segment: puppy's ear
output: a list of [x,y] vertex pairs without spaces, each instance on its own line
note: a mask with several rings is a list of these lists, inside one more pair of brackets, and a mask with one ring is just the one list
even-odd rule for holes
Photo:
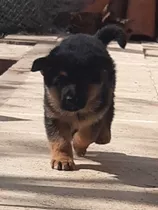
[[50,52],[46,57],[42,57],[35,60],[34,61],[32,65],[31,71],[33,72],[40,71],[41,71],[42,75],[43,73],[43,72],[47,70],[51,67],[53,67],[57,59],[56,58],[57,52],[58,54],[59,46],[58,46],[56,47],[52,50]]
[[31,70],[32,72],[41,71],[42,75],[45,68],[46,68],[47,62],[47,58],[46,57],[42,57],[37,59],[33,62]]
[[120,27],[114,24],[110,24],[112,25],[108,25],[104,27],[99,30],[98,31],[95,35],[95,37],[102,41],[104,45],[105,43],[106,47],[110,42],[114,40],[117,41],[117,42],[121,48],[125,48],[125,47],[127,43],[127,39],[125,31]]

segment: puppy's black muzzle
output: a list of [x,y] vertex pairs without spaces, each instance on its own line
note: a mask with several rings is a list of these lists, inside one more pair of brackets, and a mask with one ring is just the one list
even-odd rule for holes
[[66,86],[63,90],[61,96],[61,107],[63,110],[72,112],[79,111],[79,110],[84,108],[86,103],[86,101],[85,96],[84,98],[85,93],[81,93],[82,91],[81,89],[77,91],[76,85],[68,85],[70,86]]

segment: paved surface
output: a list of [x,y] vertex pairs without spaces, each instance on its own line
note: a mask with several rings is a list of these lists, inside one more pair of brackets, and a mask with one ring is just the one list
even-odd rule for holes
[[0,59],[5,59],[18,60],[24,56],[24,55],[28,53],[29,50],[31,50],[32,46],[26,45],[18,45],[12,44],[0,43]]
[[[126,51],[119,51],[116,44],[112,44],[110,48],[110,52],[117,64],[117,70],[116,115],[113,125],[112,138],[111,144],[104,146],[92,145],[89,149],[86,158],[75,158],[79,170],[74,172],[64,172],[52,171],[49,164],[50,160],[43,124],[43,106],[42,101],[43,95],[42,78],[40,73],[33,74],[29,72],[32,60],[46,53],[49,49],[50,45],[38,44],[6,73],[0,79],[1,86],[0,93],[0,209],[7,210],[28,210],[51,209],[76,210],[80,209],[115,210],[158,210],[158,57],[158,45],[149,44],[129,44]],[[148,57],[144,57],[144,51]],[[142,50],[146,47],[146,51]]]

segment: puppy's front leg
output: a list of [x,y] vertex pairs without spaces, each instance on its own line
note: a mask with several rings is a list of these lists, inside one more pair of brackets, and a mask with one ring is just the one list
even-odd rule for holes
[[51,154],[51,165],[53,169],[62,170],[73,170],[75,169],[75,165],[73,159],[73,155],[71,143],[71,131],[69,125],[65,123],[63,123],[56,119],[45,117],[45,123],[46,131],[49,142]]

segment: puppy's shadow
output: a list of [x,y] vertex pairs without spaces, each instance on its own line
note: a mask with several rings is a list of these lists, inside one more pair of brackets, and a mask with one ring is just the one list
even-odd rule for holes
[[77,169],[88,169],[110,174],[116,176],[114,177],[118,179],[118,181],[125,184],[130,185],[141,187],[152,188],[158,188],[158,158],[152,158],[135,156],[131,156],[121,153],[110,153],[98,152],[100,153],[94,152],[88,152],[86,157],[85,158],[98,163],[97,165],[92,163],[93,164],[80,164]]

